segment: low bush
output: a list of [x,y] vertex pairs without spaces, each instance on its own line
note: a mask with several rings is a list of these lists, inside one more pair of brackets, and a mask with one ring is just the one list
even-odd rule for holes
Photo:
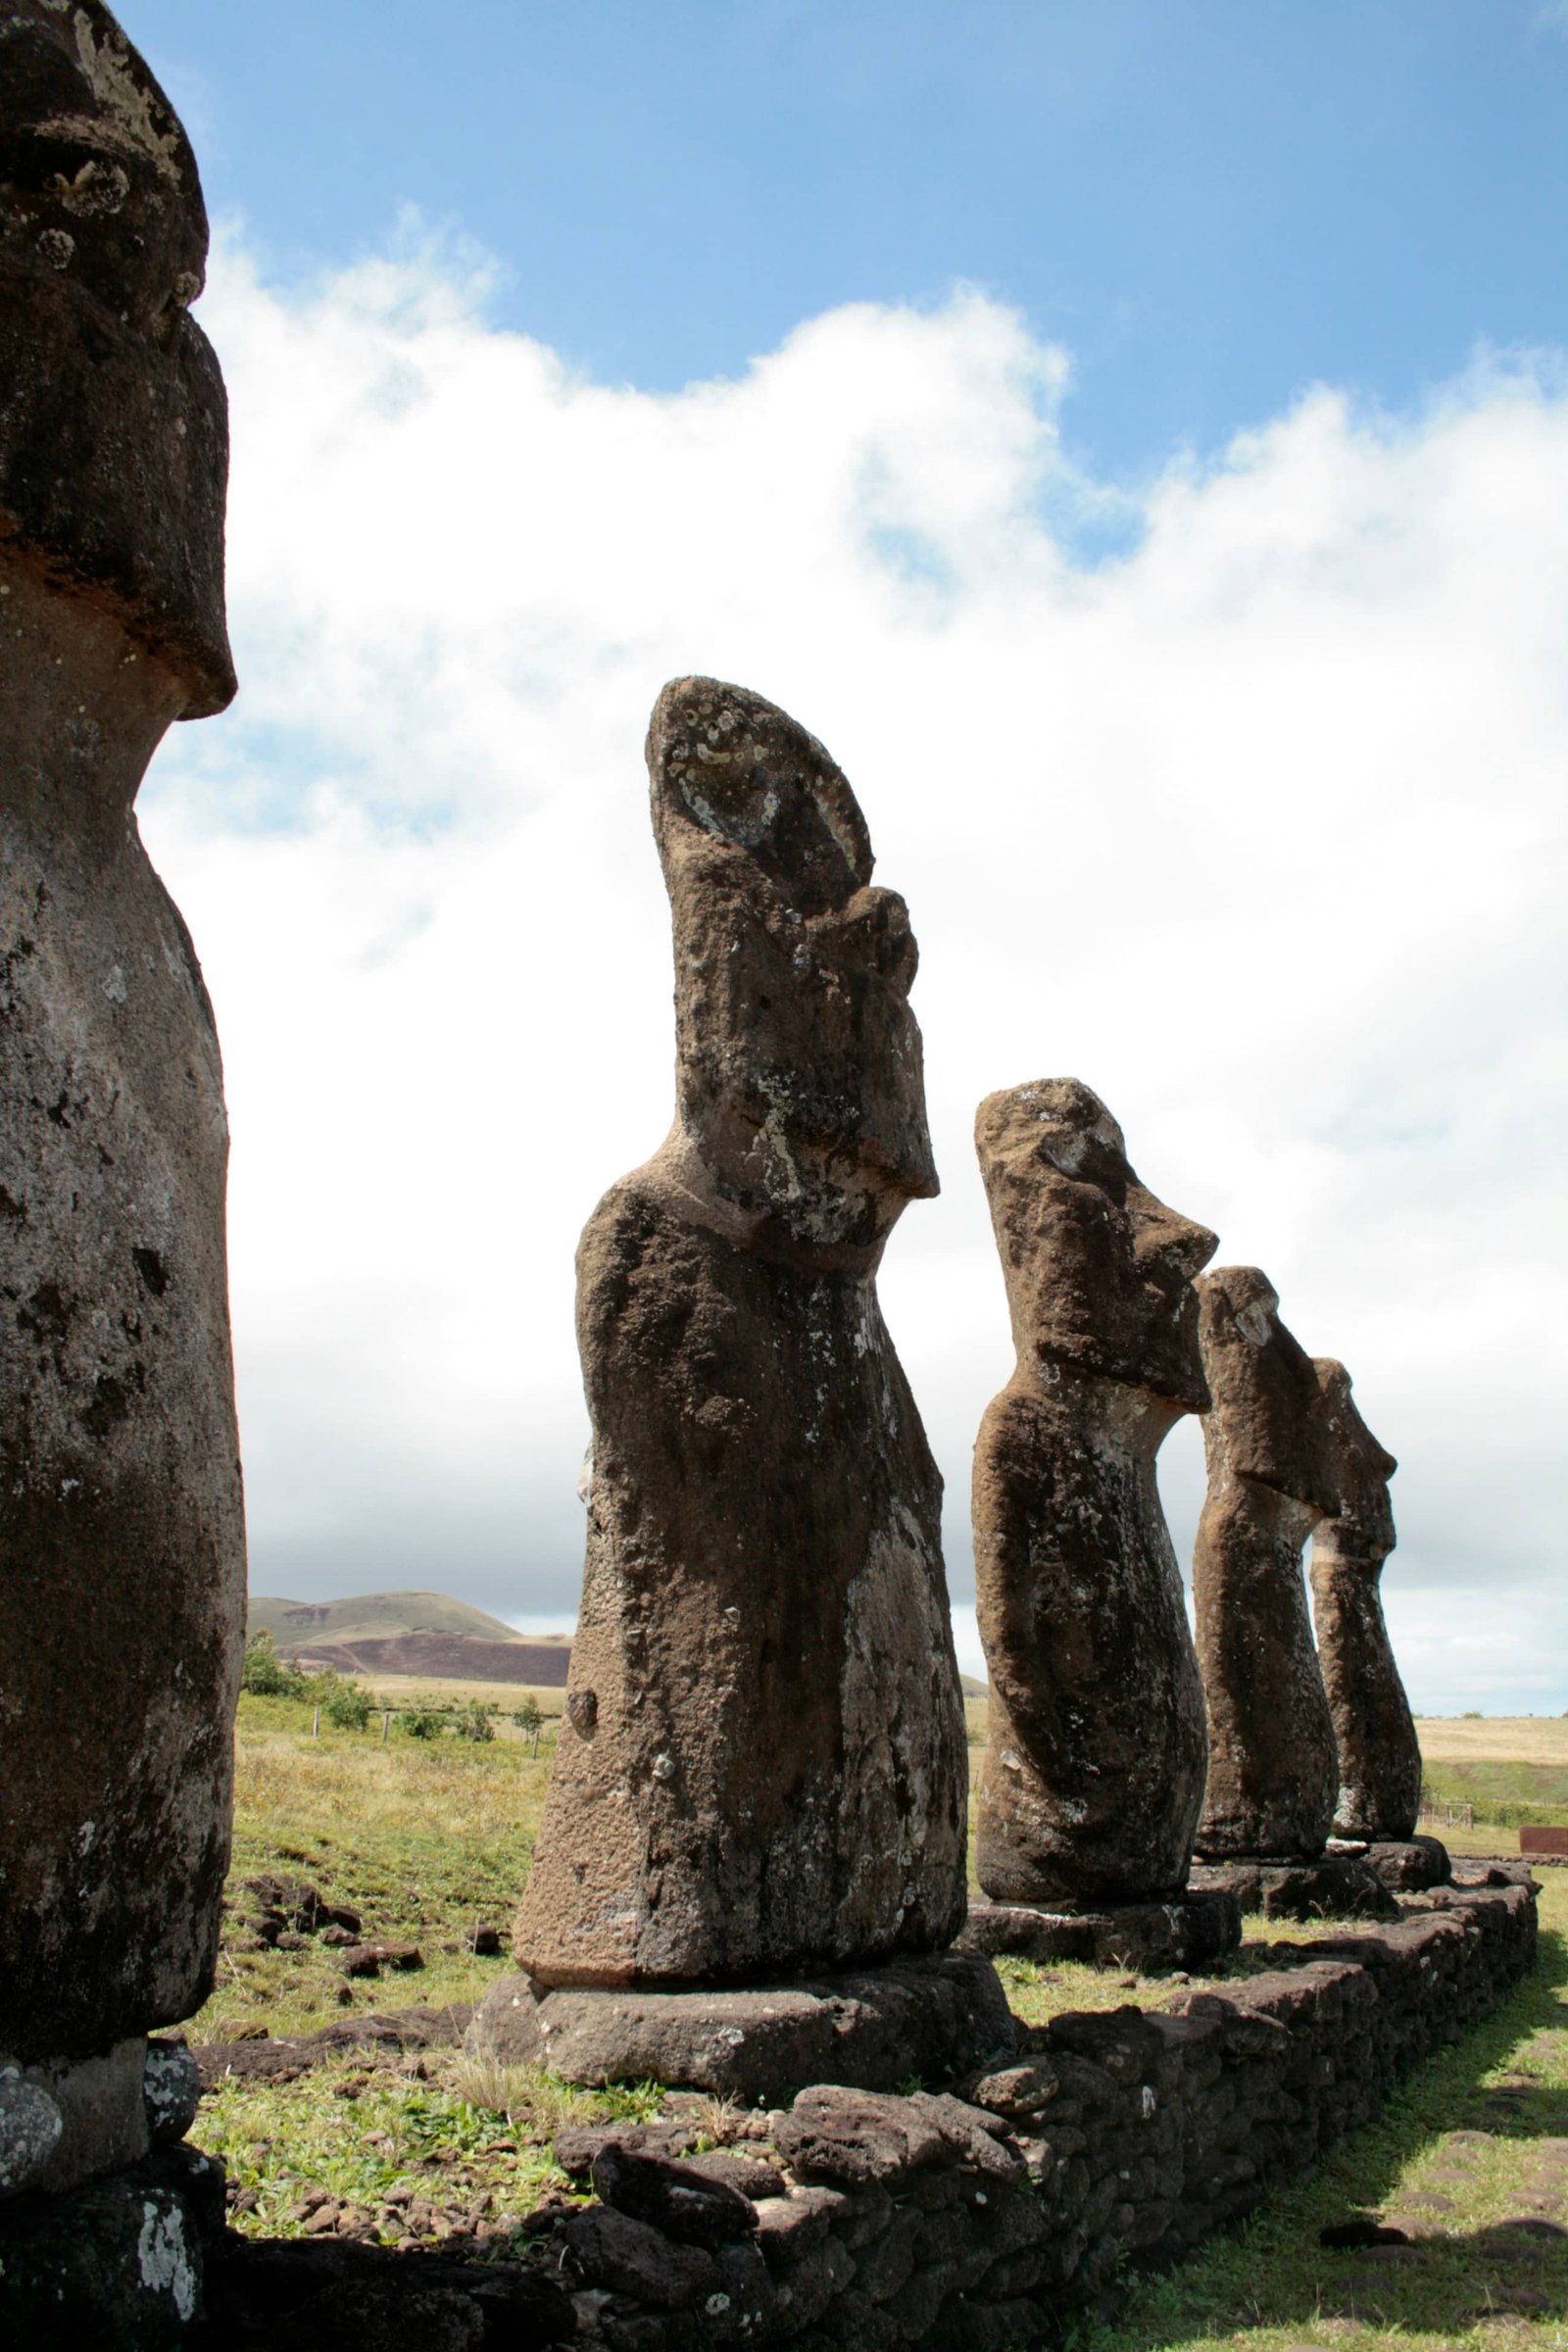
[[246,1638],[241,1683],[243,1691],[258,1696],[300,1698],[306,1694],[306,1677],[296,1665],[278,1658],[271,1632],[262,1629]]

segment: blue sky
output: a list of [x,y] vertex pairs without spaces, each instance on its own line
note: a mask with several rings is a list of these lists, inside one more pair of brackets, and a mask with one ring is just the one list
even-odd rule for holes
[[122,18],[188,117],[215,213],[238,208],[267,265],[286,276],[382,245],[404,204],[476,238],[505,264],[491,315],[541,338],[600,379],[661,389],[738,371],[802,319],[848,301],[931,302],[965,280],[1021,309],[1034,331],[1072,350],[1076,384],[1063,420],[1069,444],[1098,474],[1138,479],[1184,444],[1205,454],[1319,379],[1400,409],[1460,369],[1478,347],[1560,343],[1568,284],[1568,10],[1543,0],[469,0],[460,13],[392,0],[127,0]]
[[[227,587],[241,696],[221,718],[172,731],[138,803],[147,843],[192,926],[220,1020],[231,1121],[230,1266],[254,1589],[299,1596],[426,1585],[542,1627],[570,1623],[580,1579],[583,1413],[572,1324],[572,1249],[598,1195],[658,1146],[670,1114],[669,920],[647,824],[642,732],[664,678],[703,669],[769,693],[822,735],[861,797],[884,879],[910,901],[941,1200],[911,1207],[889,1246],[880,1292],[947,1483],[946,1552],[959,1620],[972,1595],[967,1465],[979,1415],[1010,1368],[1005,1312],[970,1129],[989,1090],[1071,1071],[1109,1104],[1149,1184],[1221,1235],[1220,1261],[1264,1266],[1302,1344],[1348,1364],[1365,1418],[1400,1460],[1388,1607],[1416,1701],[1436,1710],[1568,1707],[1560,1457],[1568,1392],[1568,1237],[1560,1213],[1568,1085],[1563,774],[1568,771],[1568,0],[1188,0],[1188,5],[648,5],[126,0],[124,21],[188,121],[220,234],[201,315],[226,373],[232,421]],[[1190,1553],[1203,1472],[1191,1421],[1166,1442],[1159,1473],[1179,1557]]]

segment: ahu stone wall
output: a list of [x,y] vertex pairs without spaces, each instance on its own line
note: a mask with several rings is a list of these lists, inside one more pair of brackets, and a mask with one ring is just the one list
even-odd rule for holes
[[1385,1929],[1297,1946],[1300,1959],[1223,1989],[1180,1992],[1160,2009],[1069,2014],[1031,2034],[1028,2052],[946,2096],[875,2094],[825,2084],[801,2091],[788,2112],[734,2117],[727,2148],[691,2156],[670,2125],[609,2126],[563,2136],[561,2160],[592,2180],[601,2201],[540,2216],[551,2237],[548,2265],[575,2302],[577,2339],[617,2352],[695,2352],[735,2344],[974,2352],[1040,2341],[1065,2314],[1092,2301],[1125,2261],[1140,2269],[1167,2265],[1374,2115],[1400,2075],[1490,2012],[1534,1955],[1534,1890],[1510,1886],[1445,1892]]

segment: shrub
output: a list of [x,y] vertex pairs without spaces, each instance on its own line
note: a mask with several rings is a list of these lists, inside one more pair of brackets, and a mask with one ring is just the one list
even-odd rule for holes
[[467,1702],[455,1712],[454,1727],[459,1735],[475,1741],[488,1741],[494,1740],[494,1718],[501,1712],[497,1703],[474,1699]]
[[271,1632],[263,1629],[246,1639],[241,1685],[243,1690],[255,1695],[298,1698],[306,1696],[306,1678],[298,1667],[277,1657]]
[[313,1695],[317,1696],[327,1719],[335,1728],[358,1731],[367,1730],[372,1709],[372,1694],[353,1679],[339,1676],[334,1672],[317,1676]]
[[396,1720],[400,1729],[409,1737],[419,1740],[439,1740],[447,1726],[448,1712],[435,1699],[419,1694],[409,1708],[399,1713]]

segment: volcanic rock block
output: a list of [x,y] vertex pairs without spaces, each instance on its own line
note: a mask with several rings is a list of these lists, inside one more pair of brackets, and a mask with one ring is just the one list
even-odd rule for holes
[[[11,0],[0,18],[0,1717],[7,1725],[0,1829],[0,2052],[56,2098],[67,2123],[54,2159],[78,2179],[146,2148],[141,2037],[198,2008],[212,1982],[228,1839],[231,1720],[240,1661],[246,1578],[224,1270],[225,1116],[213,1014],[187,930],[141,849],[132,805],[149,759],[171,721],[219,710],[234,691],[221,596],[227,425],[220,374],[187,309],[201,285],[208,228],[190,146],[162,92],[100,0]],[[77,2063],[95,2071],[86,2088],[65,2080]]]
[[1192,1279],[1215,1249],[1215,1235],[1165,1207],[1129,1167],[1121,1132],[1100,1099],[1075,1079],[1032,1083],[987,1098],[977,1112],[976,1143],[1006,1284],[1017,1366],[983,1417],[975,1453],[973,1510],[979,1622],[990,1681],[988,1739],[977,1829],[977,1877],[998,1904],[1094,1911],[1174,1895],[1184,1883],[1202,1793],[1206,1750],[1201,1685],[1154,1474],[1156,1449],[1177,1418],[1208,1402],[1197,1345],[1198,1301]]
[[593,1431],[584,1591],[559,1751],[514,1942],[517,1961],[537,1987],[731,1985],[941,1948],[963,1918],[967,1748],[940,1546],[940,1479],[877,1303],[874,1277],[886,1238],[906,1201],[937,1191],[925,1121],[920,1038],[907,1001],[917,956],[903,900],[870,886],[871,847],[851,788],[822,747],[777,708],[734,686],[688,677],[662,691],[648,738],[654,824],[674,918],[678,1073],[677,1121],[656,1157],[612,1188],[590,1220],[579,1250],[578,1332]]
[[1332,1359],[1315,1360],[1323,1399],[1331,1458],[1339,1490],[1339,1511],[1314,1529],[1310,1557],[1310,1577],[1319,1659],[1338,1744],[1340,1786],[1334,1827],[1342,1837],[1379,1841],[1410,1840],[1419,1814],[1422,1766],[1415,1727],[1389,1638],[1380,1593],[1382,1567],[1396,1539],[1387,1486],[1397,1465],[1367,1428],[1352,1399],[1350,1379],[1344,1366]]
[[1208,1486],[1194,1555],[1194,1603],[1209,1732],[1208,1777],[1195,1849],[1205,1858],[1312,1858],[1320,1854],[1332,1824],[1339,1775],[1334,1728],[1309,1627],[1300,1553],[1315,1522],[1337,1510],[1340,1492],[1315,1366],[1278,1317],[1278,1296],[1258,1268],[1219,1268],[1200,1280],[1200,1345],[1212,1403],[1203,1418]]

